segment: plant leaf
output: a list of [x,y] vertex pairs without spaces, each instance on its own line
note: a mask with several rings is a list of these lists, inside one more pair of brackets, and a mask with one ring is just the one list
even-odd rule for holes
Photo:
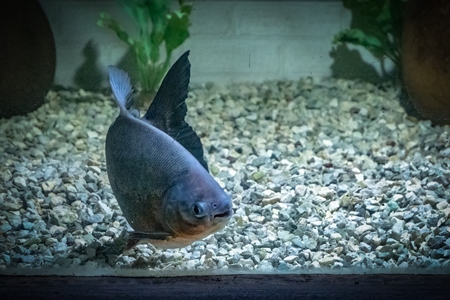
[[160,54],[160,46],[164,40],[164,33],[166,29],[168,22],[167,16],[169,11],[168,0],[149,0],[147,3],[150,16],[152,23],[152,30],[150,38],[151,40],[151,60],[155,63],[159,60]]
[[[134,22],[135,27],[139,33],[135,39],[131,38],[109,14],[105,13],[101,13],[97,25],[109,28],[114,31],[119,38],[132,47],[137,64],[139,77],[141,86],[144,92],[154,92],[169,66],[172,51],[184,42],[189,36],[188,26],[190,26],[189,17],[192,10],[192,5],[184,3],[184,0],[178,0],[180,7],[180,11],[170,11],[169,3],[173,0],[118,0],[124,10]],[[164,62],[160,62],[160,50],[163,42],[165,42],[166,54]]]
[[374,56],[380,59],[384,56],[385,51],[383,50],[382,45],[380,39],[372,35],[366,35],[362,30],[354,28],[356,29],[348,29],[343,31],[335,36],[333,42],[335,43],[342,42],[349,43],[362,46],[369,50]]
[[133,20],[141,36],[148,33],[148,21],[150,17],[146,5],[145,0],[118,0],[125,11]]
[[382,5],[379,3],[387,0],[343,0],[344,7],[345,7],[351,10],[352,12],[357,14],[362,15],[366,18],[370,18],[374,19],[378,17],[381,13],[382,9]]
[[190,26],[189,15],[188,13],[180,11],[173,11],[170,15],[169,21],[164,37],[165,40],[167,53],[170,55],[172,51],[181,45],[190,35],[188,28]]
[[129,37],[129,36],[121,27],[108,13],[104,12],[100,13],[100,18],[97,22],[97,25],[102,27],[106,27],[114,31],[119,38],[120,39],[126,43],[133,47],[135,44],[135,40]]
[[185,3],[185,1],[183,0],[179,0],[180,11],[187,14],[187,15],[191,15],[190,14],[192,10],[192,4]]

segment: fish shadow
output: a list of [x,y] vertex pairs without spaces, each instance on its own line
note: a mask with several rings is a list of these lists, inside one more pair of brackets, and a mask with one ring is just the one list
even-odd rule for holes
[[84,57],[84,61],[81,65],[76,71],[74,77],[74,82],[78,87],[88,91],[100,91],[101,87],[102,79],[102,73],[97,66],[98,56],[99,58],[98,51],[96,44],[91,40],[87,42],[87,43],[83,49],[82,53]]

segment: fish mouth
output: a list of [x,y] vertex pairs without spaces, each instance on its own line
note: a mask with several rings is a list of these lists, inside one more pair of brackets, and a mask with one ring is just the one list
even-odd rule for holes
[[231,217],[233,213],[233,212],[231,209],[223,213],[217,214],[213,216],[215,220],[216,219],[227,219],[231,218]]

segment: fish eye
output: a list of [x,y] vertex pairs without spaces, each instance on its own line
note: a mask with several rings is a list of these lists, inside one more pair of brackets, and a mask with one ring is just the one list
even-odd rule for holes
[[193,205],[192,210],[195,216],[195,217],[200,218],[205,216],[206,214],[206,203],[202,202],[198,202]]

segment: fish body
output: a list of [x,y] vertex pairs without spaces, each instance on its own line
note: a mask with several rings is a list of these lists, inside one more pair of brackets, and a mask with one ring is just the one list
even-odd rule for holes
[[121,112],[108,130],[105,147],[106,161],[108,177],[114,194],[127,220],[134,230],[129,234],[128,249],[138,243],[149,242],[158,248],[177,248],[186,246],[224,228],[232,215],[232,203],[230,198],[209,173],[203,154],[202,146],[199,138],[191,127],[184,120],[187,111],[186,102],[190,73],[189,52],[185,52],[177,61],[168,72],[146,114],[141,119],[136,112],[127,110],[127,104],[132,98],[132,89],[129,77],[125,72],[113,66],[109,67],[110,83]]

